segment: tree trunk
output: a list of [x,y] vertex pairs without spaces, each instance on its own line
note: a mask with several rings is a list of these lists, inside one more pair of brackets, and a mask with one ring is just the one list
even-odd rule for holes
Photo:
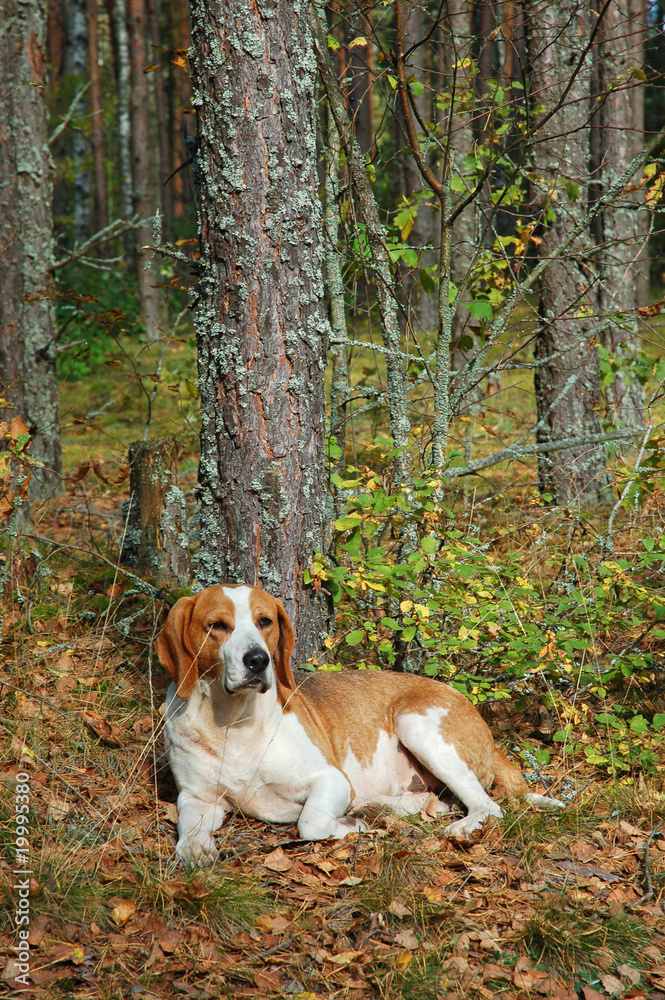
[[[538,249],[540,259],[549,259],[570,232],[586,215],[589,174],[589,131],[588,114],[591,73],[591,54],[581,57],[591,33],[591,11],[574,0],[564,0],[557,5],[531,0],[527,3],[532,106],[550,111],[562,100],[562,107],[537,131],[533,151],[533,165],[545,220]],[[538,419],[537,442],[543,443],[567,437],[599,435],[601,431],[599,412],[601,400],[598,353],[592,330],[598,320],[593,314],[592,273],[588,265],[589,240],[580,236],[566,253],[549,264],[540,278],[539,324],[535,353],[537,365],[535,379]],[[551,494],[558,503],[595,505],[604,498],[608,482],[603,444],[588,444],[564,451],[539,454],[539,485],[542,492]],[[571,86],[564,97],[564,87]]]
[[3,394],[11,406],[1,414],[6,421],[19,414],[27,423],[32,439],[31,454],[44,466],[33,470],[30,493],[35,497],[55,488],[60,481],[61,463],[53,299],[50,294],[53,278],[52,186],[44,107],[46,10],[41,0],[6,0],[0,9],[0,63],[3,67],[3,97],[0,101],[0,377]]
[[164,78],[165,66],[161,50],[164,46],[161,33],[161,5],[159,0],[148,0],[151,45],[153,52],[152,58],[159,59],[159,68],[150,75],[153,87],[155,105],[157,134],[159,151],[160,201],[164,224],[164,240],[171,237],[171,226],[173,218],[173,189],[171,183],[166,183],[172,172],[171,142],[169,136],[169,128],[170,118],[167,112]]
[[[401,105],[397,100],[395,108],[396,172],[396,196],[403,202],[413,202],[415,196],[427,188],[409,146]],[[438,323],[437,294],[427,295],[420,282],[401,265],[399,269],[403,288],[404,316],[416,331],[436,331]],[[408,241],[420,254],[420,267],[425,268],[436,264],[437,254],[435,248],[422,252],[425,246],[436,247],[439,242],[440,217],[435,205],[436,199],[433,194],[428,200],[418,200],[418,209]],[[421,68],[425,58],[425,47],[414,50],[410,58],[412,64],[409,69],[424,86],[424,92],[414,98],[420,117],[425,124],[432,122],[430,82]],[[429,21],[426,26],[423,9],[417,4],[409,6],[405,20],[405,35],[404,46],[406,51],[426,36],[429,26]]]
[[[113,7],[117,56],[117,77],[118,99],[117,124],[118,134],[118,152],[120,203],[120,217],[128,219],[133,215],[133,194],[131,142],[130,91],[130,67],[129,44],[127,25],[127,12],[125,0],[114,0]],[[128,263],[133,258],[134,235],[128,230],[123,239],[124,253]]]
[[[622,196],[606,206],[598,218],[597,235],[600,244],[598,302],[601,318],[611,321],[603,336],[603,344],[624,369],[605,390],[610,417],[616,425],[637,428],[644,426],[644,390],[634,371],[624,370],[639,359],[639,342],[636,310],[640,304],[640,287],[645,239],[643,221],[647,213],[636,208],[645,203],[642,189]],[[599,137],[597,154],[598,174],[597,192],[600,197],[618,178],[627,165],[642,150],[644,131],[644,104],[643,85],[631,75],[631,70],[641,67],[644,61],[646,14],[643,0],[616,0],[605,10],[600,32],[600,41],[595,50],[599,93],[607,95],[594,121],[594,130]]]
[[[77,90],[86,83],[88,75],[88,33],[87,0],[67,0],[64,6],[65,24],[64,72],[72,79],[73,90]],[[73,239],[75,244],[80,244],[90,233],[91,191],[91,177],[88,162],[88,140],[82,124],[75,121],[72,136],[72,156],[74,168],[73,199],[72,211],[73,221]],[[89,103],[87,98],[82,98],[77,107],[76,118],[84,121]]]
[[[90,140],[92,147],[95,184],[94,204],[95,208],[95,226],[98,231],[106,227],[109,221],[108,200],[105,165],[104,132],[101,83],[99,67],[97,0],[87,0],[89,56],[90,102],[92,123]],[[100,249],[100,256],[108,256],[108,245],[103,243]]]
[[152,219],[159,207],[151,191],[150,122],[148,77],[144,71],[147,65],[147,48],[145,0],[127,0],[128,26],[131,60],[131,85],[130,102],[131,124],[132,176],[134,200],[133,211],[148,222],[134,230],[135,242],[134,249],[140,313],[145,325],[146,339],[150,342],[160,340],[163,321],[159,289],[155,287],[159,280],[157,269],[151,262],[151,252],[141,249],[152,240]]
[[303,585],[303,573],[314,551],[323,551],[329,504],[326,497],[324,456],[325,402],[324,376],[327,333],[321,274],[321,215],[317,194],[313,55],[306,0],[260,0],[250,8],[243,0],[227,0],[223,8],[211,0],[192,0],[192,74],[198,116],[200,193],[199,226],[201,253],[197,332],[202,424],[200,473],[201,533],[198,578],[203,585],[227,581],[259,584],[283,599],[297,631],[296,661],[321,648],[329,613],[324,595]]
[[162,585],[186,586],[190,581],[190,566],[186,507],[183,494],[177,484],[177,463],[182,450],[175,439],[170,438],[152,442],[134,442],[129,449],[130,481],[130,504],[122,548],[122,562],[154,575]]

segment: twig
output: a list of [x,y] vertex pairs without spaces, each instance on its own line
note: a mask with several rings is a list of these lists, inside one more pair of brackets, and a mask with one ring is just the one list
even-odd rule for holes
[[645,848],[644,861],[644,878],[645,892],[642,897],[635,901],[627,904],[627,908],[632,908],[642,904],[654,897],[654,892],[651,878],[650,861],[650,846],[652,841],[659,832],[662,826],[661,820],[652,831],[647,840]]
[[56,128],[47,142],[50,147],[71,122],[76,108],[82,98],[90,87],[92,83],[88,82],[82,88],[74,97],[64,118]]
[[469,463],[465,466],[454,467],[444,471],[444,475],[447,480],[452,480],[467,475],[473,474],[507,460],[518,460],[531,455],[566,449],[586,445],[591,445],[620,440],[630,440],[635,437],[638,431],[626,431],[610,434],[600,434],[561,439],[557,441],[540,443],[523,446],[510,446],[501,451]]
[[96,549],[93,554],[85,547],[56,541],[34,533],[26,533],[26,537],[31,538],[58,548],[81,552],[88,554],[117,570],[135,582],[140,591],[165,601],[170,605],[172,600],[167,591],[161,588],[157,588],[122,566],[118,566]]
[[607,531],[601,546],[603,554],[612,550],[612,544],[613,526],[615,518],[620,508],[639,473],[645,449],[652,431],[651,421],[645,431],[640,450],[634,467],[633,472],[619,498],[613,508],[608,521]]
[[68,256],[55,261],[53,268],[54,272],[85,255],[90,250],[99,245],[117,237],[132,229],[140,228],[149,220],[141,219],[137,213],[129,219],[117,219],[85,241],[80,247],[76,247]]

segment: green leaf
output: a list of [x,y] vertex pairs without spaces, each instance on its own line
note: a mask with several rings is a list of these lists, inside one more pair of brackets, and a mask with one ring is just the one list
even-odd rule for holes
[[402,631],[402,636],[401,636],[404,641],[409,641],[413,639],[416,633],[416,626],[410,626]]
[[428,296],[433,294],[435,290],[435,282],[425,269],[419,269],[419,279],[424,290]]
[[365,639],[365,631],[362,629],[356,629],[351,632],[346,636],[345,641],[349,646],[356,646]]
[[665,728],[665,713],[658,713],[653,716],[652,723],[654,730],[659,732],[661,729]]
[[389,617],[385,617],[381,619],[381,624],[394,630],[399,630],[403,626],[394,619]]
[[474,300],[473,302],[464,304],[474,318],[480,321],[484,319],[490,321],[493,319],[493,313],[491,307],[487,301],[483,300]]
[[629,724],[632,731],[638,733],[644,733],[648,732],[649,728],[647,720],[641,715],[636,715],[631,719]]
[[335,37],[328,33],[327,38],[327,47],[333,51],[337,51],[340,47],[340,43]]
[[422,82],[418,80],[414,80],[410,82],[410,88],[412,93],[417,97],[422,96],[424,92],[424,86]]
[[422,551],[427,554],[434,554],[437,550],[437,540],[435,537],[427,536],[422,539],[421,544]]

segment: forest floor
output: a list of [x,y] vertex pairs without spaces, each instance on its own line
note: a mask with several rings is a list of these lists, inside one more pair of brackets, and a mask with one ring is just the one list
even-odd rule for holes
[[[526,709],[507,700],[482,706],[495,738],[509,753],[524,745],[552,754],[541,774],[556,795],[564,775],[575,794],[561,816],[513,808],[466,846],[447,841],[442,824],[426,815],[407,821],[388,814],[377,817],[366,834],[342,842],[302,843],[294,828],[272,826],[235,815],[219,834],[220,861],[211,869],[187,873],[174,861],[176,795],[162,752],[162,706],[168,681],[151,648],[169,605],[167,596],[116,563],[128,484],[112,485],[75,472],[99,452],[108,460],[101,472],[113,481],[127,442],[137,437],[136,389],[128,378],[63,387],[67,492],[40,511],[28,534],[10,541],[6,550],[0,676],[0,697],[4,919],[0,927],[0,997],[22,989],[13,979],[16,905],[14,802],[17,774],[30,774],[30,996],[87,998],[266,997],[432,1000],[625,997],[665,1000],[665,808],[662,733],[646,734],[657,763],[650,773],[632,767],[617,778],[582,754],[563,759],[538,701]],[[169,405],[156,413],[151,436],[170,431],[196,408],[180,371]],[[192,421],[181,468],[190,490],[196,470],[196,437]],[[514,508],[515,534],[526,538],[533,511],[526,498]],[[585,714],[583,691],[569,692],[571,719]],[[653,711],[664,712],[656,679],[644,696]],[[664,645],[652,633],[635,640],[652,651]]]

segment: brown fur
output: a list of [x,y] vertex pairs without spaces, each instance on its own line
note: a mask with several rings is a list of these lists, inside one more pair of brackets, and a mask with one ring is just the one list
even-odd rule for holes
[[[175,682],[178,697],[187,699],[193,691],[199,676],[216,675],[220,665],[218,651],[233,630],[235,618],[235,607],[222,586],[212,586],[195,595],[179,599],[172,609],[156,642],[156,651],[160,661]],[[273,661],[277,682],[278,696],[283,705],[296,686],[290,662],[294,644],[293,629],[281,602],[259,588],[252,588],[250,603],[255,624],[264,616],[272,619],[271,626],[261,631]],[[212,625],[220,620],[228,625],[229,632],[213,632]]]

